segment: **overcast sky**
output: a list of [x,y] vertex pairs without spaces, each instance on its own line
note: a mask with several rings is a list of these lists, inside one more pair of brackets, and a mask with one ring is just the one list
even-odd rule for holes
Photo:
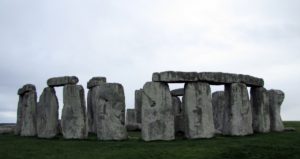
[[[92,76],[106,76],[108,82],[117,82],[124,85],[127,108],[134,108],[134,90],[141,88],[146,81],[150,81],[153,72],[170,70],[181,71],[217,71],[248,74],[264,78],[266,88],[282,89],[286,95],[282,108],[282,116],[284,120],[300,120],[300,103],[299,99],[300,79],[300,0],[294,0],[162,0],[57,0],[0,0],[0,7],[0,106],[0,122],[15,122],[18,97],[17,92],[18,88],[27,83],[36,84],[38,96],[46,85],[46,80],[51,77],[67,75],[76,75],[80,79],[79,83],[86,87],[86,83]],[[57,88],[57,93],[62,109],[62,88]],[[182,87],[182,85],[175,85],[170,88]],[[214,91],[223,87],[213,87]]]

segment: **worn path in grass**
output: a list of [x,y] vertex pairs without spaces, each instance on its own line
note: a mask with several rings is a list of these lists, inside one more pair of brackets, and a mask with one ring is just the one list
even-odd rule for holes
[[257,134],[245,137],[228,137],[218,136],[212,139],[186,140],[181,138],[168,142],[163,141],[149,142],[145,142],[139,139],[139,133],[131,131],[129,140],[119,142],[115,141],[97,141],[95,136],[91,136],[86,140],[65,140],[60,137],[48,140],[35,138],[36,137],[23,137],[15,136],[10,134],[0,135],[0,159],[71,159],[99,159],[103,158],[112,159],[158,159],[162,158],[166,159],[170,158],[171,159],[178,158],[182,159],[189,158],[205,159],[222,158],[239,159],[243,158],[260,159],[279,159],[283,158],[294,159],[300,159],[300,122],[285,122],[286,126],[297,128],[297,131],[292,132]]

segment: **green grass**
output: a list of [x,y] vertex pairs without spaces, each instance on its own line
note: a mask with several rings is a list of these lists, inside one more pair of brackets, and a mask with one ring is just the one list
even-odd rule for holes
[[23,137],[15,136],[10,134],[0,135],[0,159],[8,159],[12,158],[17,159],[61,159],[99,159],[103,158],[112,159],[151,159],[169,158],[171,159],[178,158],[182,159],[186,158],[207,159],[219,158],[226,159],[234,159],[235,158],[240,159],[244,158],[259,159],[275,159],[277,158],[300,159],[300,122],[285,122],[286,126],[296,128],[296,131],[292,132],[257,134],[245,137],[228,137],[218,136],[212,139],[186,140],[181,138],[168,142],[164,141],[146,142],[140,140],[140,134],[137,132],[129,132],[130,139],[128,140],[119,142],[115,141],[97,141],[95,136],[91,136],[86,140],[65,140],[60,137],[48,140],[44,139],[40,139],[33,137]]

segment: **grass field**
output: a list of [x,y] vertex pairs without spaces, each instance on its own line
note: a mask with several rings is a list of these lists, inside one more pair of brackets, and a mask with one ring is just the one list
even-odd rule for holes
[[285,122],[286,126],[296,128],[296,131],[279,133],[257,134],[245,137],[228,137],[218,136],[212,139],[185,140],[181,138],[168,142],[164,141],[146,142],[140,140],[140,134],[137,132],[130,132],[129,135],[130,139],[128,140],[119,142],[115,141],[97,141],[96,136],[92,136],[85,140],[65,140],[60,137],[48,140],[44,139],[40,139],[33,137],[23,137],[15,136],[10,134],[0,135],[0,159],[85,159],[99,159],[103,158],[112,159],[153,159],[168,158],[172,159],[176,158],[183,159],[187,158],[206,159],[221,158],[240,159],[244,158],[259,159],[280,159],[284,158],[293,159],[300,159],[300,122]]

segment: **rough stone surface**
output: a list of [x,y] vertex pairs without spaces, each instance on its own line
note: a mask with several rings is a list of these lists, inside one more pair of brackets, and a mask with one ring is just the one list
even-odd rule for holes
[[225,86],[225,99],[226,103],[225,106],[225,111],[223,123],[223,134],[227,135],[240,136],[248,135],[253,133],[252,124],[252,115],[251,104],[249,98],[248,91],[246,85],[241,83],[234,83]]
[[37,100],[37,96],[35,91],[29,91],[20,96],[19,101],[18,108],[16,132],[17,135],[26,136],[36,136],[36,114]]
[[185,125],[184,120],[184,115],[182,107],[182,103],[179,97],[173,96],[172,99],[172,104],[175,117],[174,124],[175,122],[175,133],[184,133],[185,128],[184,123]]
[[137,122],[136,113],[135,109],[127,109],[126,114],[126,127],[128,131],[132,131],[139,130],[139,124]]
[[254,77],[249,75],[235,74],[230,73],[214,72],[199,72],[201,73],[193,72],[185,72],[165,71],[167,72],[153,73],[152,77],[152,81],[159,82],[177,83],[188,82],[197,82],[195,81],[204,82],[214,85],[219,85],[235,83],[243,83],[247,85],[248,86],[263,86],[264,84],[264,80],[260,78]]
[[213,115],[211,94],[211,90],[209,84],[205,83],[198,82],[195,82],[191,83],[186,83],[184,87],[185,90],[183,104],[185,116],[186,118],[185,123],[186,125],[185,136],[190,139],[203,138],[210,138],[214,136],[215,128],[214,129]]
[[104,83],[106,83],[106,78],[104,77],[93,77],[93,78],[89,80],[87,84],[87,88],[90,89],[96,86],[98,86]]
[[100,140],[122,140],[127,139],[127,133],[125,125],[125,97],[123,87],[121,84],[115,83],[108,83],[98,86],[94,87],[92,91],[95,91],[95,100],[91,100],[94,102],[96,109],[95,114],[97,133],[97,138]]
[[62,133],[65,139],[82,139],[86,138],[88,133],[87,128],[86,109],[85,105],[84,90],[82,86],[80,85],[65,85],[63,89],[63,101],[64,105],[63,107],[61,121]]
[[285,96],[283,91],[279,90],[269,90],[268,93],[270,109],[270,125],[271,131],[275,131],[279,132],[284,131],[284,125],[282,121],[280,113],[281,109],[281,105],[283,102]]
[[87,109],[88,125],[88,132],[91,133],[96,133],[96,124],[95,120],[94,113],[96,110],[95,104],[94,106],[93,103],[96,103],[91,100],[95,100],[95,91],[92,90],[94,89],[90,89],[89,91],[88,89],[87,100]]
[[178,89],[172,90],[171,93],[172,96],[183,96],[184,94],[184,88],[180,88]]
[[61,77],[56,77],[48,79],[47,82],[48,86],[51,87],[63,86],[68,85],[74,85],[78,83],[79,79],[75,76],[65,76]]
[[137,90],[135,90],[135,107],[136,113],[137,123],[141,124],[142,118],[141,114],[143,113],[141,113],[142,109],[142,96],[143,90],[141,89]]
[[221,133],[223,130],[223,123],[225,111],[225,104],[226,104],[225,100],[225,96],[224,91],[217,91],[212,94],[212,103],[213,111],[214,121],[214,125],[216,130]]
[[176,71],[178,72],[172,71],[165,71],[167,72],[153,73],[152,77],[152,81],[157,82],[165,82],[174,83],[183,82],[194,81],[198,81],[198,73],[196,72],[182,72]]
[[265,133],[269,132],[270,130],[270,118],[269,101],[268,94],[266,89],[262,87],[252,87],[250,93],[251,91],[251,102],[252,106],[253,122],[253,128],[254,132]]
[[156,82],[148,82],[143,86],[142,103],[142,138],[144,141],[163,140],[171,140],[175,139],[174,122],[174,114],[172,104],[172,99],[168,85],[164,83]]
[[10,134],[14,133],[15,129],[15,125],[13,124],[0,124],[0,134]]
[[43,90],[43,91],[39,99],[39,101],[37,107],[37,133],[38,137],[43,138],[52,138],[56,136],[59,132],[58,131],[58,108],[59,110],[58,101],[54,88],[48,87]]
[[21,88],[18,90],[18,95],[22,95],[27,92],[32,91],[36,91],[36,87],[32,84],[27,84],[25,85]]

